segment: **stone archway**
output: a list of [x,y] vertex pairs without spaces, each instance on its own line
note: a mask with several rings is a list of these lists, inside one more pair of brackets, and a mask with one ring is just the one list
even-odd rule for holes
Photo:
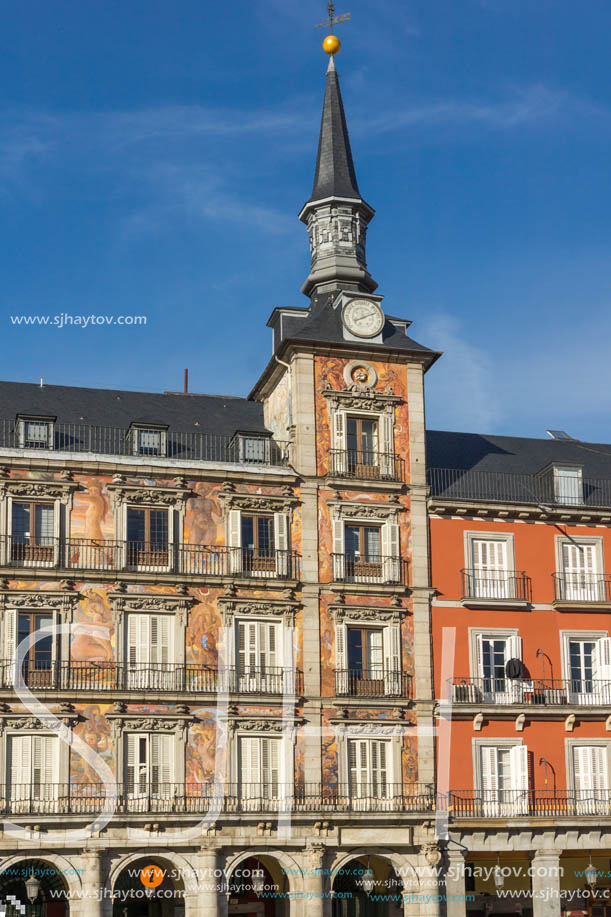
[[[0,868],[0,903],[5,907],[6,917],[23,917],[23,907],[25,907],[25,917],[69,917],[70,909],[68,895],[69,887],[66,878],[66,867],[62,867],[46,859],[16,857],[4,862]],[[26,884],[31,877],[38,882],[38,893],[33,901],[29,900]]]
[[287,870],[273,854],[262,852],[258,853],[245,854],[231,863],[227,870],[228,896],[228,917],[288,917],[289,911],[287,893],[290,889],[290,881]]
[[178,917],[184,913],[185,903],[185,884],[180,872],[172,862],[159,855],[146,856],[138,855],[123,862],[114,870],[113,893],[113,917]]
[[378,853],[373,854],[363,853],[349,856],[334,871],[332,878],[333,904],[333,917],[400,917],[403,913],[403,883],[390,859]]

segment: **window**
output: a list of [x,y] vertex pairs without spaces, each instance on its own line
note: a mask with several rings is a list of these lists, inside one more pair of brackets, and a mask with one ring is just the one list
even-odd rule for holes
[[553,465],[554,483],[554,497],[556,502],[565,505],[581,505],[583,502],[583,492],[582,469],[580,466],[573,466]]
[[348,471],[359,477],[379,478],[378,431],[378,423],[377,419],[347,416],[347,461]]
[[528,755],[526,745],[486,745],[478,746],[479,764],[479,791],[481,796],[484,815],[508,816],[514,814],[525,814],[528,810]]
[[274,520],[272,516],[252,515],[241,515],[241,539],[244,569],[251,571],[275,571]]
[[561,573],[558,579],[559,592],[557,598],[572,601],[604,601],[604,581],[600,574],[600,542],[579,542],[572,540],[561,542]]
[[11,561],[18,563],[53,563],[54,557],[54,523],[55,517],[53,504],[42,504],[27,502],[13,502],[12,511]]
[[281,646],[281,626],[275,622],[253,621],[238,621],[237,626],[238,666],[238,690],[244,692],[282,693],[283,687],[282,668],[278,667],[278,657]]
[[168,539],[168,510],[127,508],[127,517],[128,566],[168,566],[169,562]]
[[390,742],[386,740],[364,739],[348,739],[348,760],[349,792],[355,803],[356,808],[360,808],[357,801],[361,800],[361,807],[366,808],[368,801],[374,802],[381,798],[388,798],[391,794],[389,774],[390,762]]
[[269,463],[271,459],[271,439],[267,437],[241,435],[239,438],[239,460],[243,462],[260,464]]
[[608,805],[609,796],[608,789],[608,747],[604,745],[572,745],[572,757],[573,779],[575,790],[577,813],[582,814],[597,814],[601,809],[601,803]]
[[516,703],[520,701],[522,695],[523,683],[520,678],[510,678],[507,674],[507,663],[513,659],[522,660],[522,639],[516,634],[507,634],[490,632],[475,634],[476,643],[477,687],[484,702],[493,703]]
[[347,525],[340,519],[333,519],[333,574],[335,579],[356,582],[399,582],[401,569],[399,550],[399,525],[393,521],[381,522],[377,525],[366,523],[351,522]]
[[175,674],[172,662],[172,650],[171,643],[173,619],[170,615],[144,614],[129,614],[127,620],[127,644],[126,651],[128,687],[134,689],[143,688],[162,689],[179,688],[180,684],[175,684]]
[[227,536],[230,549],[229,558],[231,572],[237,575],[245,574],[251,576],[287,576],[291,571],[289,551],[289,516],[285,513],[261,514],[243,513],[239,510],[230,510],[228,520]]
[[[30,810],[32,800],[49,800],[56,799],[58,795],[58,740],[55,736],[41,735],[9,735],[8,740],[8,792],[11,803],[11,812],[18,812],[21,804],[26,811]],[[45,809],[41,804],[41,813]]]
[[346,525],[345,530],[346,573],[347,577],[381,577],[382,572],[381,543],[381,530],[380,526],[354,525]]
[[126,783],[128,796],[133,799],[144,797],[171,798],[173,793],[172,781],[173,777],[172,757],[174,737],[169,735],[161,735],[145,733],[126,733]]
[[372,691],[376,693],[383,693],[383,678],[384,674],[383,655],[383,630],[355,627],[347,627],[347,648],[349,693],[370,695]]
[[254,737],[240,737],[239,743],[240,764],[239,768],[240,778],[240,794],[242,805],[247,808],[249,800],[253,805],[253,809],[258,809],[261,799],[273,799],[279,796],[279,761],[281,745],[281,739],[274,737],[252,736]]
[[513,594],[512,584],[514,580],[510,576],[508,568],[508,560],[507,541],[503,539],[487,539],[483,537],[475,536],[470,539],[471,561],[469,575],[470,580],[468,592],[472,597],[491,598],[510,598]]
[[567,671],[567,699],[569,703],[582,704],[609,704],[611,696],[611,641],[608,637],[597,634],[569,634],[565,635],[565,663]]
[[53,420],[42,418],[23,418],[18,420],[17,427],[19,439],[19,445],[24,448],[43,449],[53,448]]
[[[31,688],[38,686],[51,685],[53,681],[56,641],[53,633],[49,634],[37,640],[25,656],[22,670],[25,683]],[[17,645],[30,636],[37,633],[53,624],[53,613],[37,613],[19,612],[17,616]]]

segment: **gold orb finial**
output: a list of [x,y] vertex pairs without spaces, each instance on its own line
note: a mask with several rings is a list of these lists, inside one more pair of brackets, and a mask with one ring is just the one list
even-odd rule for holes
[[329,55],[334,55],[338,53],[341,47],[341,43],[338,37],[333,34],[328,34],[323,41],[323,50]]

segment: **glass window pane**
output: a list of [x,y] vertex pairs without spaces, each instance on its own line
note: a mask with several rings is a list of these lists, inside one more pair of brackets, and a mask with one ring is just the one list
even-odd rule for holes
[[346,526],[345,531],[345,546],[346,554],[353,557],[360,555],[360,532],[358,527],[350,526]]
[[166,511],[150,511],[150,525],[151,545],[166,547],[168,539],[168,519]]
[[253,517],[247,516],[242,516],[241,523],[242,547],[250,552],[254,551],[254,521]]
[[12,532],[14,537],[22,538],[30,535],[30,508],[29,504],[13,503],[12,514]]
[[138,430],[138,450],[140,454],[157,455],[161,453],[161,431],[149,430]]
[[53,521],[54,511],[52,506],[42,505],[35,506],[35,518],[36,522],[35,527],[36,539],[36,543],[42,545],[47,545],[52,543],[53,533]]
[[127,523],[128,541],[133,542],[139,542],[143,543],[145,540],[145,510],[128,509],[127,514]]
[[48,424],[44,423],[26,422],[25,425],[25,438],[26,442],[35,443],[42,445],[47,445],[49,429]]
[[259,556],[270,556],[273,552],[273,519],[269,518],[258,518],[258,538]]
[[363,666],[363,657],[362,634],[360,630],[351,628],[347,632],[348,664],[349,669],[361,670]]
[[367,528],[364,530],[365,534],[365,547],[367,559],[378,560],[380,555],[380,530],[377,528]]

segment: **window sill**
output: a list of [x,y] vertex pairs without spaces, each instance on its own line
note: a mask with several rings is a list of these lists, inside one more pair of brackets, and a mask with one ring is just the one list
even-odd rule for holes
[[525,599],[509,598],[496,598],[464,597],[459,601],[463,607],[476,609],[487,608],[524,609],[530,609],[531,605],[529,601]]

